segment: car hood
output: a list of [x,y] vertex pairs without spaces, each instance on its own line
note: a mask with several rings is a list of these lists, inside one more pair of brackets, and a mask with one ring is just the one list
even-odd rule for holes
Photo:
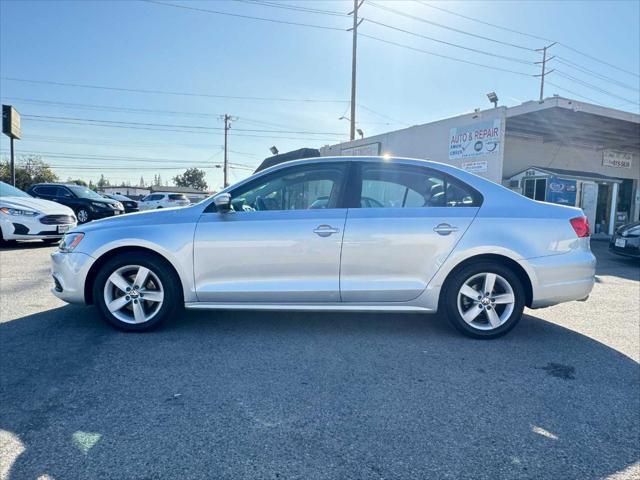
[[163,223],[172,224],[176,224],[184,222],[196,222],[203,210],[202,206],[196,207],[166,208],[139,212],[116,216],[93,221],[89,223],[78,226],[75,231],[87,233],[94,231],[109,229],[124,229],[149,225],[155,225]]
[[45,214],[62,215],[74,215],[73,210],[65,206],[52,201],[37,198],[21,197],[0,197],[0,207],[4,207],[20,209],[28,209],[38,211]]

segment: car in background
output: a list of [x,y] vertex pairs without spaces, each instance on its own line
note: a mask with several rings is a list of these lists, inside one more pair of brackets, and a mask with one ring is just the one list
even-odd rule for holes
[[119,194],[103,193],[102,195],[103,197],[118,201],[124,206],[125,213],[134,213],[139,211],[138,202],[124,195]]
[[82,224],[92,220],[114,216],[124,213],[124,207],[121,202],[104,197],[92,190],[83,186],[72,184],[44,183],[39,183],[31,186],[28,191],[30,195],[62,204],[72,209],[77,217],[78,223]]
[[148,210],[164,208],[183,207],[192,204],[185,194],[177,193],[151,193],[139,201],[139,210]]
[[617,254],[631,257],[640,258],[640,222],[632,222],[618,227],[611,238],[609,246],[610,251]]
[[38,239],[48,243],[58,242],[64,233],[76,226],[77,221],[73,211],[68,207],[49,201],[35,198],[19,189],[0,181],[0,241],[9,241]]

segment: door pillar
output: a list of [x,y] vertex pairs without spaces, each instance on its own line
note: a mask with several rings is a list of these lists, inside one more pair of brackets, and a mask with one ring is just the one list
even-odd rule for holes
[[618,183],[613,183],[612,190],[611,207],[609,217],[609,221],[608,234],[613,236],[615,225],[615,216],[617,209],[617,205],[619,185]]

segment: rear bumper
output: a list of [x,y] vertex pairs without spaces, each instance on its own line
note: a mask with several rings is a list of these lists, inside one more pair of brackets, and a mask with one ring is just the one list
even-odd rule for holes
[[596,260],[593,254],[587,250],[577,250],[569,253],[535,258],[524,261],[532,274],[532,301],[531,308],[541,308],[569,301],[587,299],[595,283],[595,274]]
[[84,292],[85,282],[88,272],[95,258],[82,253],[65,253],[57,251],[51,254],[51,272],[54,279],[54,287],[51,291],[55,296],[68,303],[81,304],[86,304]]

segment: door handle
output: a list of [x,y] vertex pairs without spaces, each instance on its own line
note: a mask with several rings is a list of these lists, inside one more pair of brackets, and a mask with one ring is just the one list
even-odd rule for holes
[[450,234],[450,233],[458,231],[458,227],[452,226],[446,223],[442,223],[437,225],[437,226],[433,228],[433,231],[441,235],[445,236]]
[[335,233],[337,233],[341,230],[339,228],[333,227],[329,225],[323,224],[324,225],[320,225],[313,230],[313,232],[322,237],[327,237]]

